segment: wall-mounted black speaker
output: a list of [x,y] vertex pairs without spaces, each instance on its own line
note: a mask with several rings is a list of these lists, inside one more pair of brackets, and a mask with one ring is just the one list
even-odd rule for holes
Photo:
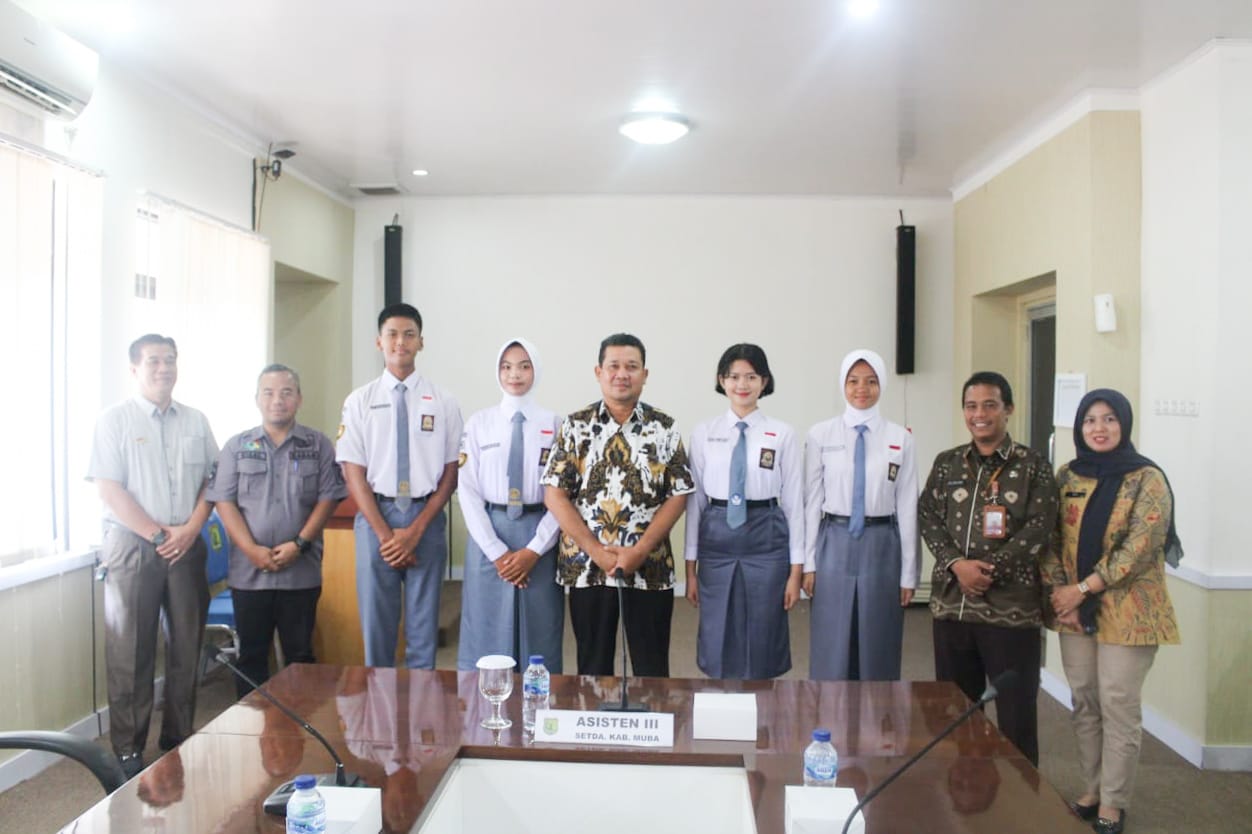
[[914,372],[915,341],[916,291],[915,263],[916,231],[913,225],[901,225],[896,228],[897,236],[897,266],[896,345],[895,368],[897,374],[910,374]]
[[402,226],[394,224],[384,226],[384,307],[402,302],[402,263],[401,259],[402,245]]

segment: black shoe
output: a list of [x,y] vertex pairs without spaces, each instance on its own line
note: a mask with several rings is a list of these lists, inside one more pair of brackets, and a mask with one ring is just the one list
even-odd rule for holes
[[132,753],[124,755],[118,755],[119,764],[127,780],[132,779],[144,769],[144,763],[141,753]]
[[1093,824],[1093,830],[1099,834],[1122,834],[1124,827],[1126,815],[1125,810],[1121,808],[1117,821],[1111,820],[1104,817],[1098,817]]
[[183,740],[174,740],[161,735],[158,742],[158,748],[163,753],[167,753],[180,745]]
[[1083,805],[1076,801],[1070,801],[1069,806],[1070,810],[1080,819],[1086,821],[1094,821],[1097,817],[1099,806],[1099,802],[1089,805]]

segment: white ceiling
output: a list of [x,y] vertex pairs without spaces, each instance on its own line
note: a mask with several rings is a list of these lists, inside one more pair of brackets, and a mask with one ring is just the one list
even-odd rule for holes
[[[351,195],[350,183],[397,183],[412,194],[654,193],[940,195],[1044,118],[1087,88],[1135,89],[1213,39],[1252,37],[1252,3],[1247,0],[884,0],[873,20],[850,19],[843,0],[305,0],[20,0],[22,5],[119,63],[220,114],[234,127],[261,140],[297,142],[293,167],[331,189]],[[665,148],[636,146],[616,132],[620,118],[647,94],[668,97],[695,125],[689,137]],[[410,175],[416,166],[431,170],[427,179]]]

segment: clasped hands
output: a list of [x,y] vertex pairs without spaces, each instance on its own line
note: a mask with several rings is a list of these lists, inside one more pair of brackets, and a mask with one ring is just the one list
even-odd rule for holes
[[200,529],[185,525],[163,526],[167,536],[166,542],[156,548],[158,555],[172,564],[188,552],[193,545]]
[[600,567],[607,577],[613,577],[619,568],[627,575],[634,574],[648,557],[648,551],[641,548],[636,544],[631,546],[609,545],[598,545],[589,555],[596,565]]
[[1050,597],[1050,602],[1060,624],[1068,626],[1077,627],[1081,626],[1078,610],[1086,597],[1076,584],[1054,587]]
[[245,553],[253,564],[263,572],[276,572],[290,566],[300,555],[299,549],[293,541],[288,541],[273,547],[255,544],[245,549]]

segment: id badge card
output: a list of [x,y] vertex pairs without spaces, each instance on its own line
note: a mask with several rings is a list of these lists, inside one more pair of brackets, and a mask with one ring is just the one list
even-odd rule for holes
[[1006,507],[998,504],[989,504],[984,507],[982,535],[986,539],[1004,539],[1006,535]]

